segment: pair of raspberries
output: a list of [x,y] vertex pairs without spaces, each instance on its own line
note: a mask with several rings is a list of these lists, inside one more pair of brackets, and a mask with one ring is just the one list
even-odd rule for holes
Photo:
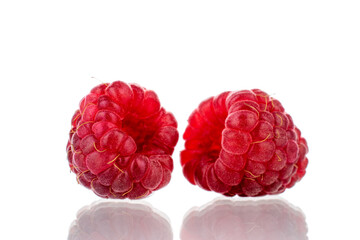
[[[180,155],[184,175],[189,182],[209,191],[214,191],[227,196],[257,196],[280,193],[291,187],[304,176],[308,160],[306,156],[308,149],[306,141],[294,124],[290,115],[286,113],[280,102],[259,89],[225,92],[204,101],[190,115],[187,127],[183,135],[185,142],[185,148]],[[129,199],[143,198],[168,184],[173,170],[173,161],[171,157],[179,138],[176,119],[171,113],[162,108],[155,92],[134,84],[128,84],[121,81],[116,81],[110,84],[100,84],[81,100],[79,108],[75,113],[71,121],[71,128],[67,145],[67,155],[70,168],[76,174],[78,183],[94,191],[96,195],[104,198]]]

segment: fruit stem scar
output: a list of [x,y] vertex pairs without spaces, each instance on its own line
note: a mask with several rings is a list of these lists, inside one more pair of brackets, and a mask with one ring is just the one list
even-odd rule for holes
[[108,164],[110,164],[117,160],[117,159],[120,155],[119,153],[115,158],[107,163]]
[[255,176],[257,175],[255,175],[249,171],[248,170],[244,170],[244,172],[248,173],[255,178],[257,178],[261,176],[262,175]]
[[265,107],[264,111],[268,110],[267,109],[268,102],[266,97],[265,99]]
[[[264,95],[266,96],[261,95],[257,95],[255,96],[264,97],[265,101],[265,107],[264,111],[266,111],[268,103],[268,99],[269,95]],[[271,100],[272,102],[272,99]]]
[[109,186],[109,191],[115,198],[116,196],[112,191],[111,186]]
[[252,181],[256,181],[255,180],[254,178],[250,178],[246,177],[244,178]]
[[72,164],[70,168],[73,169],[75,169],[79,171],[79,168]]
[[117,163],[112,164],[121,172],[124,173],[124,171],[115,164]]
[[71,146],[72,150],[74,153],[74,154],[78,153],[81,153],[81,151],[76,151],[73,145],[74,144],[69,145]]
[[274,109],[275,108],[273,100],[273,98],[271,98],[271,102]]
[[106,149],[101,151],[97,149],[95,142],[93,143],[95,144],[93,144],[96,151],[100,153],[107,151],[106,150]]
[[95,190],[93,186],[93,181],[96,180],[97,180],[97,178],[93,178],[91,182],[91,184],[90,184],[92,189]]
[[149,190],[147,190],[144,194],[135,198],[136,199],[137,199],[144,197],[147,193],[148,195]]
[[82,126],[89,123],[93,123],[95,121],[88,121],[86,122],[85,122],[79,125],[76,129],[76,131]]
[[283,160],[279,157],[279,155],[275,153],[275,154],[278,158],[278,160],[279,162]]
[[74,165],[72,163],[70,166],[70,174],[73,170],[74,172],[74,169],[78,171],[80,170]]
[[75,148],[74,148],[73,144],[70,144],[70,146],[73,152],[76,152]]
[[258,110],[254,107],[246,103],[243,104],[253,109],[257,112],[258,118],[259,116],[260,115]]
[[131,188],[126,192],[121,196],[124,196],[129,193],[133,190],[133,184],[132,182]]
[[72,123],[74,123],[77,119],[80,115],[81,117],[81,113],[79,113],[74,119]]
[[266,141],[270,136],[272,134],[269,133],[265,139],[258,141],[250,143],[252,144],[261,143]]
[[89,171],[90,170],[86,170],[82,172],[77,176],[77,182],[80,183],[79,180],[80,177],[85,173]]
[[83,115],[86,109],[89,105],[97,105],[95,104],[90,102],[90,103],[87,104],[84,108],[83,113],[82,111],[81,116]]
[[110,85],[107,83],[105,83],[99,79],[93,76],[90,78],[92,78],[100,82],[106,86]]
[[282,117],[278,114],[276,114],[281,120],[280,125],[278,126],[282,126],[283,122],[283,121]]

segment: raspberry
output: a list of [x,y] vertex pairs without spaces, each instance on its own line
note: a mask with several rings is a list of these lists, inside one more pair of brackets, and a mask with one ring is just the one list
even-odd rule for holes
[[181,239],[195,239],[199,240],[218,239],[228,239],[226,240],[237,239],[247,240],[262,239],[276,240],[283,239],[291,239],[304,240],[308,239],[307,234],[307,227],[304,214],[298,209],[292,206],[285,201],[277,199],[266,199],[268,200],[244,201],[218,200],[201,209],[195,209],[188,213],[183,222],[181,230]]
[[259,89],[225,92],[204,101],[198,107],[190,116],[188,120],[189,124],[184,132],[185,148],[181,153],[181,163],[184,175],[190,183],[197,185],[206,190],[220,193],[227,196],[257,196],[280,193],[291,187],[303,177],[308,163],[306,156],[308,149],[306,141],[301,135],[300,131],[294,124],[290,115],[286,113],[280,102]]
[[67,146],[68,160],[70,168],[77,176],[77,181],[84,186],[91,189],[99,196],[105,198],[122,198],[136,199],[146,197],[152,192],[165,186],[169,183],[173,166],[172,154],[178,140],[177,123],[173,115],[162,108],[155,92],[141,87],[135,84],[127,84],[120,81],[116,81],[110,84],[101,84],[92,89],[90,93],[83,98],[71,121],[72,126]]
[[168,220],[162,216],[163,214],[149,206],[142,204],[111,202],[106,202],[100,201],[92,204],[81,209],[77,214],[77,219],[71,224],[67,240],[103,240],[126,239],[133,239],[152,240],[150,239],[164,240],[173,239],[173,236],[170,224]]

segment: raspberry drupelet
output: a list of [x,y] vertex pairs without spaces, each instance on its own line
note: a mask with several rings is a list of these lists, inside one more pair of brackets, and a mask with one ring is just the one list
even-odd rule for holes
[[72,117],[70,134],[67,146],[67,155],[70,168],[76,174],[78,183],[92,190],[97,195],[104,198],[128,199],[137,199],[145,197],[168,184],[170,180],[173,167],[173,161],[171,157],[179,137],[177,129],[177,123],[174,116],[161,107],[159,100],[155,92],[134,84],[128,84],[121,81],[116,81],[110,84],[101,84],[92,89],[90,93],[81,100],[79,108]]
[[181,153],[181,163],[184,175],[190,183],[197,185],[206,190],[220,193],[227,196],[258,196],[281,193],[291,187],[303,177],[308,163],[306,156],[308,149],[306,140],[302,137],[300,131],[294,124],[290,115],[286,113],[280,102],[259,89],[225,92],[203,101],[188,119],[188,125],[184,133],[185,149]]

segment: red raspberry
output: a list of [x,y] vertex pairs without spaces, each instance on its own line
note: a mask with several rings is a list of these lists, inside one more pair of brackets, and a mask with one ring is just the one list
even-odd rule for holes
[[229,196],[259,196],[269,194],[278,194],[291,187],[304,176],[308,160],[305,155],[308,151],[306,140],[302,138],[299,130],[295,126],[290,115],[286,113],[280,102],[259,89],[232,92],[225,92],[215,97],[210,98],[202,102],[199,106],[189,117],[189,124],[183,136],[185,140],[185,149],[181,153],[181,161],[184,175],[191,183],[209,191],[214,191]]
[[75,113],[72,119],[72,126],[67,147],[68,159],[71,170],[76,173],[78,182],[84,186],[93,190],[98,196],[106,198],[125,198],[136,199],[146,197],[153,191],[160,189],[169,183],[173,166],[172,153],[178,140],[177,123],[173,115],[160,106],[159,99],[154,91],[147,90],[135,84],[127,84],[120,81],[116,81],[110,84],[101,84],[92,89],[90,93],[81,100],[79,109]]

